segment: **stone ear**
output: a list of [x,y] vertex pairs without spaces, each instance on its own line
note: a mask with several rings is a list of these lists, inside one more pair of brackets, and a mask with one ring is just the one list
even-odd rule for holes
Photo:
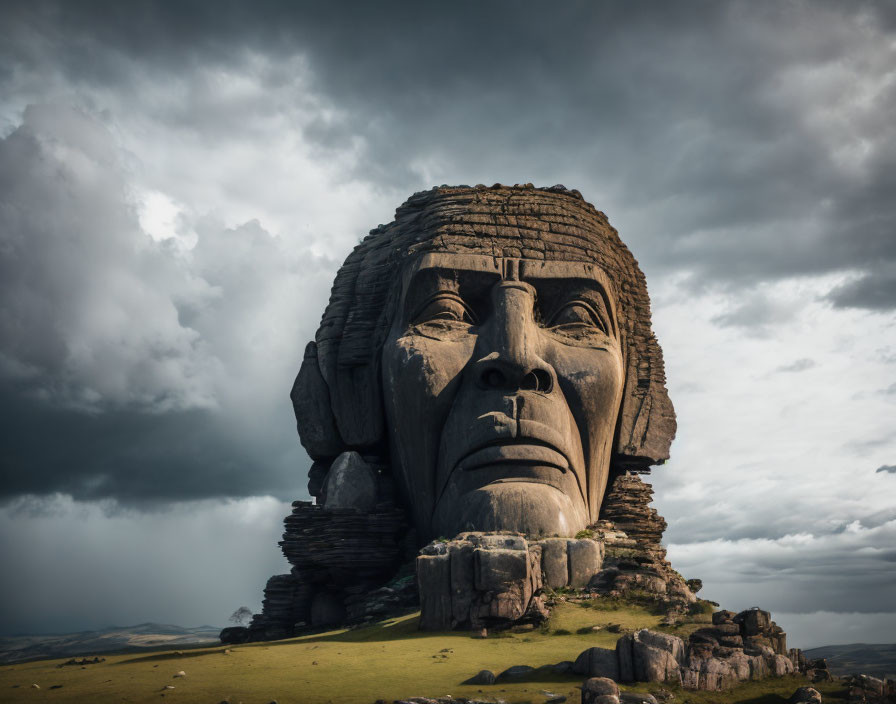
[[316,342],[309,342],[306,347],[304,359],[290,395],[297,421],[298,431],[302,445],[313,459],[332,458],[347,450],[370,447],[380,441],[383,431],[382,404],[376,363],[340,365],[330,357],[332,372],[326,377]]
[[345,445],[338,430],[330,399],[330,390],[320,371],[316,344],[313,340],[307,344],[302,364],[290,394],[296,418],[301,444],[313,459],[333,458],[345,450]]
[[617,430],[615,461],[620,468],[645,470],[651,465],[661,464],[669,458],[670,445],[675,436],[677,425],[673,406],[665,386],[662,352],[654,337],[650,335],[643,349],[629,349],[630,358],[627,365],[625,387]]

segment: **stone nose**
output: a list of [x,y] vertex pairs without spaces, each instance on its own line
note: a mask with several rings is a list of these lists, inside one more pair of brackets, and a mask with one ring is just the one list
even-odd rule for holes
[[556,383],[555,371],[538,354],[539,349],[540,329],[534,318],[535,293],[531,286],[521,281],[499,283],[493,291],[493,313],[480,332],[480,349],[483,354],[475,363],[474,374],[477,385],[484,389],[499,390],[510,393],[521,391],[536,391],[549,394],[554,388]]

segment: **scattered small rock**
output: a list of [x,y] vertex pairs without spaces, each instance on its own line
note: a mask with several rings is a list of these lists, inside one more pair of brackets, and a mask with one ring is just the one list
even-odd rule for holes
[[173,675],[173,678],[181,678],[186,677],[186,675],[185,671],[179,671]]
[[40,689],[40,687],[38,684],[34,683],[31,686],[31,688],[36,689]]

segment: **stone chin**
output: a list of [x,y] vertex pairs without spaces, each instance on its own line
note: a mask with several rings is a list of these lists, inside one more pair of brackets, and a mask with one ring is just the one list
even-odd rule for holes
[[520,532],[534,537],[553,536],[571,536],[585,528],[588,522],[588,513],[582,501],[568,495],[549,482],[532,479],[500,479],[465,493],[446,492],[438,502],[433,519],[433,533],[438,536],[450,537],[465,531],[487,531]]

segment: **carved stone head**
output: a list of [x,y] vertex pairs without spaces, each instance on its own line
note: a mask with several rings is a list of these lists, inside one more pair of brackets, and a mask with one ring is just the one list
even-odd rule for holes
[[644,471],[666,459],[677,425],[665,387],[662,353],[651,331],[649,303],[643,273],[604,215],[573,192],[560,187],[538,189],[527,187],[443,187],[416,194],[397,210],[395,221],[372,231],[349,256],[337,275],[315,342],[309,343],[292,395],[302,443],[314,460],[329,460],[347,449],[387,456],[421,540],[472,530],[518,531],[534,535],[572,535],[597,519],[611,468]]

